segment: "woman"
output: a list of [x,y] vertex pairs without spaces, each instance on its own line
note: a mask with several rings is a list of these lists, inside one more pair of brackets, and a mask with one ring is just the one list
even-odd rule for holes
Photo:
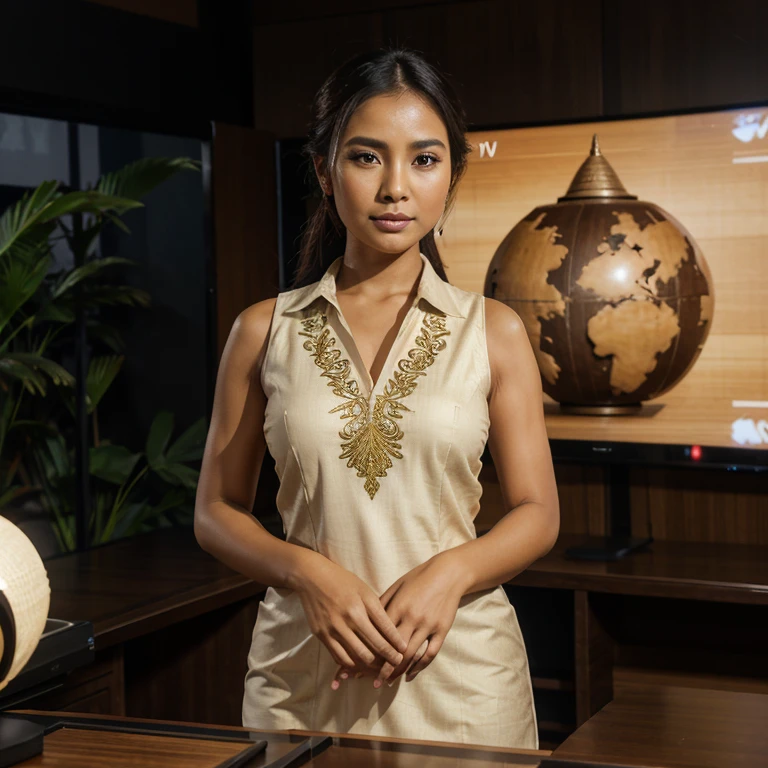
[[[469,153],[461,109],[444,77],[415,52],[398,49],[358,56],[338,69],[317,93],[307,151],[323,193],[323,202],[304,231],[297,287],[247,308],[236,319],[222,357],[197,498],[194,529],[201,546],[234,569],[269,587],[260,606],[248,661],[243,708],[243,725],[267,729],[294,728],[527,748],[539,747],[527,657],[515,612],[501,586],[553,547],[559,528],[558,499],[544,422],[539,372],[522,323],[507,305],[448,284],[433,235],[451,205]],[[287,540],[272,537],[250,514],[266,444],[281,480],[277,501]],[[479,539],[472,523],[479,509],[481,455],[488,440],[509,513]]]

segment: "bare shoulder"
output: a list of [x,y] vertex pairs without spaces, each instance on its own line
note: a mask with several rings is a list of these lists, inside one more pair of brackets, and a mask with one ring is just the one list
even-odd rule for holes
[[493,298],[485,297],[486,335],[490,352],[492,347],[499,351],[510,352],[509,346],[527,346],[529,343],[525,327],[520,317],[511,307]]
[[241,364],[246,364],[250,367],[259,366],[267,346],[275,306],[277,298],[273,297],[254,303],[240,312],[234,322],[226,345],[225,354],[236,357]]
[[537,366],[531,345],[522,319],[511,307],[493,298],[485,297],[486,335],[492,378],[495,383],[506,373],[520,375],[524,370],[538,373]]

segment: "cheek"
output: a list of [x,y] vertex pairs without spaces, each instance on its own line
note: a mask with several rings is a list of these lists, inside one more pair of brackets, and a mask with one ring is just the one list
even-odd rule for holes
[[429,173],[423,173],[419,175],[415,175],[414,182],[414,189],[418,190],[420,198],[424,206],[443,207],[450,187],[450,168],[443,169],[442,167]]
[[334,186],[334,192],[338,211],[354,215],[361,210],[367,210],[370,205],[370,199],[375,196],[378,185],[375,174],[350,172],[339,175]]

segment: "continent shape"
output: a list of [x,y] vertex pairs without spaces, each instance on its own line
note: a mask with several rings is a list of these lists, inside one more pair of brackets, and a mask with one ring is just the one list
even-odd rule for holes
[[610,378],[610,385],[615,395],[633,392],[641,386],[657,365],[657,356],[667,350],[680,330],[677,315],[669,305],[645,299],[623,301],[615,306],[608,304],[588,321],[587,332],[595,346],[594,351],[599,357],[613,356]]
[[597,294],[608,301],[614,302],[626,299],[653,296],[657,295],[659,281],[667,283],[678,274],[682,262],[688,258],[688,243],[684,235],[668,220],[658,221],[648,212],[653,222],[641,228],[630,213],[613,211],[613,215],[619,220],[610,229],[610,236],[596,248],[600,254],[585,265],[576,284]]
[[568,253],[568,247],[556,243],[556,239],[563,236],[557,232],[557,226],[539,226],[546,216],[545,211],[532,221],[522,221],[511,231],[506,242],[506,253],[514,253],[514,269],[503,269],[498,272],[498,284],[502,297],[524,297],[512,298],[511,302],[524,323],[542,374],[550,384],[555,384],[561,368],[553,356],[541,350],[542,320],[565,315],[566,302],[562,294],[552,285],[547,282],[548,273],[559,268]]

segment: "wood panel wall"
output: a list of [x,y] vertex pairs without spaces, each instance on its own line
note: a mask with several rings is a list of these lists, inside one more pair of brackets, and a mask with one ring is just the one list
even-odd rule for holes
[[[768,4],[761,0],[676,0],[648,0],[641,9],[631,0],[453,0],[332,0],[321,5],[307,0],[288,0],[267,6],[253,0],[254,125],[279,137],[305,136],[311,99],[329,72],[352,54],[381,45],[402,44],[424,51],[453,79],[466,110],[470,128],[486,128],[734,105],[768,100]],[[642,533],[651,518],[658,539],[768,543],[768,482],[762,476],[669,469],[632,470],[633,526]],[[606,504],[601,467],[558,466],[563,531],[599,534],[605,530]],[[491,523],[505,512],[492,465],[483,470],[484,495],[478,525]]]
[[212,158],[213,200],[217,298],[217,334],[218,350],[221,355],[235,319],[240,312],[253,303],[276,295],[279,284],[276,177],[275,162],[275,138],[272,134],[243,127],[217,123],[215,127]]

